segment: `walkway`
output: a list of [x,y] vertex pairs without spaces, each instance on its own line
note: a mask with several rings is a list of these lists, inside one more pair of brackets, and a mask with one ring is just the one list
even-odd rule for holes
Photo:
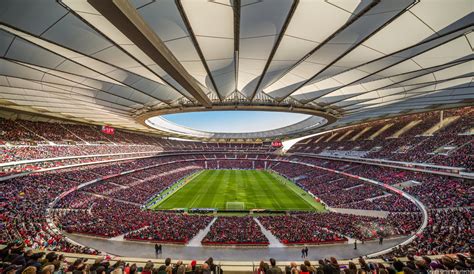
[[268,247],[273,248],[281,248],[285,247],[285,245],[279,241],[276,237],[261,224],[258,219],[254,217],[254,221],[258,224],[262,232],[266,237],[269,241],[269,243],[270,243]]
[[[240,248],[222,247],[212,247],[204,246],[200,247],[177,245],[163,245],[163,254],[161,258],[169,257],[175,259],[191,260],[196,259],[200,260],[212,257],[217,261],[221,260],[232,261],[252,261],[267,260],[274,257],[277,261],[289,261],[294,260],[301,261],[301,246],[280,248],[262,247],[244,247]],[[341,244],[314,246],[309,246],[309,259],[312,261],[333,256],[339,259],[348,259],[355,258],[395,246],[404,241],[407,237],[393,239],[384,239],[383,245],[379,245],[378,240],[358,244],[358,249],[354,250],[352,244]],[[122,241],[112,241],[95,237],[91,237],[64,233],[71,239],[89,247],[115,255],[130,257],[149,258],[155,258],[154,243],[149,243]]]
[[215,218],[207,225],[205,229],[200,230],[197,235],[190,240],[186,245],[187,246],[201,247],[202,245],[201,243],[204,238],[209,232],[212,225],[217,219],[217,217],[213,217]]

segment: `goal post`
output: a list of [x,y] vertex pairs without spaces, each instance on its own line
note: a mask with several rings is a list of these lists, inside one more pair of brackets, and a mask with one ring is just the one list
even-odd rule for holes
[[245,203],[243,202],[226,202],[226,210],[244,210],[245,208]]

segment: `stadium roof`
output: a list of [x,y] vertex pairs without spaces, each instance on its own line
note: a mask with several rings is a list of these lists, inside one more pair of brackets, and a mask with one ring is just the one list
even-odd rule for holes
[[[473,0],[399,0],[395,1],[375,0],[160,0],[3,0],[0,9],[0,107],[37,113],[79,121],[165,134],[170,136],[202,139],[217,138],[267,138],[299,136],[362,121],[438,108],[473,104],[474,94],[473,28],[474,4]],[[300,112],[322,117],[310,119],[316,124],[293,125],[271,132],[262,132],[252,135],[238,134],[210,136],[182,127],[175,132],[150,128],[145,124],[148,118],[170,112],[248,109]],[[320,127],[325,118],[328,124]]]

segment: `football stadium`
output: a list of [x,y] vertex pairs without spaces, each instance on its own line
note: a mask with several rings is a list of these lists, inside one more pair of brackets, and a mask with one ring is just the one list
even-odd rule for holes
[[1,0],[0,13],[0,274],[106,273],[121,274],[244,274],[349,274],[474,273],[474,234],[472,218],[474,201],[474,0]]

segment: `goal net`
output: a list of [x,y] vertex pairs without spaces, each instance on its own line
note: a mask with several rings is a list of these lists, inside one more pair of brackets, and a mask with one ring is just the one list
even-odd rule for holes
[[245,208],[245,203],[243,202],[226,202],[226,209],[229,210],[244,210]]

